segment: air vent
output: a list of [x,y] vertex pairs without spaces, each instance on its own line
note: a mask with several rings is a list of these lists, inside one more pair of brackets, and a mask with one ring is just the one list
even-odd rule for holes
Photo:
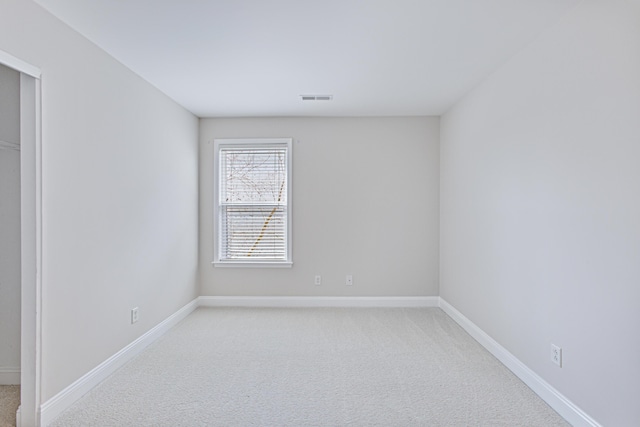
[[300,96],[303,101],[329,101],[333,99],[333,95],[302,95]]

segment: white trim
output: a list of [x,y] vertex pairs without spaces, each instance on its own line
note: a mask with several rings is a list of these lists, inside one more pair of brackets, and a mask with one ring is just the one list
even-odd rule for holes
[[198,300],[194,299],[176,312],[106,360],[43,404],[41,408],[40,420],[42,426],[46,426],[84,395],[114,372],[136,356],[152,343],[195,310],[198,305]]
[[440,308],[473,337],[477,341],[517,376],[539,396],[566,420],[575,427],[600,427],[602,426],[523,363],[471,321],[442,298],[440,298]]
[[21,283],[21,398],[19,426],[31,427],[39,425],[39,418],[41,375],[41,327],[42,263],[42,168],[41,147],[42,143],[41,132],[41,81],[20,69],[20,135],[21,145],[20,149],[21,167]]
[[200,296],[198,299],[198,305],[204,307],[438,307],[439,297],[315,297],[257,296],[253,297],[233,296]]
[[[439,307],[527,385],[572,425],[578,427],[603,427],[564,396],[448,303],[440,297],[264,297],[222,296],[200,296],[183,307],[165,320],[76,381],[41,406],[40,425],[46,426],[85,394],[142,351],[149,345],[186,317],[198,307],[381,307]],[[21,420],[21,406],[16,415]]]
[[20,367],[0,367],[0,385],[20,385]]
[[41,76],[41,71],[39,68],[25,62],[1,50],[0,51],[0,63],[7,66],[36,79],[39,79]]
[[21,370],[20,374],[21,392],[21,404],[17,412],[17,426],[39,426],[41,347],[42,231],[42,173],[41,150],[41,73],[40,69],[0,49],[0,63],[20,72],[20,108],[21,208],[21,295]]
[[247,262],[221,261],[217,262],[215,261],[210,263],[215,267],[228,268],[291,268],[294,264],[291,262]]

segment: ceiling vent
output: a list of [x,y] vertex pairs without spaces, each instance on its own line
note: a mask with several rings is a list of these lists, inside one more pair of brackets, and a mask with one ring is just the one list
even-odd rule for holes
[[300,95],[301,99],[304,101],[329,101],[333,99],[333,95]]

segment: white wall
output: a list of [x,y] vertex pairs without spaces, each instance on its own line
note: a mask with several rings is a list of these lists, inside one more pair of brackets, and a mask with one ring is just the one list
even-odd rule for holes
[[[411,118],[273,118],[251,119],[202,119],[200,130],[200,213],[201,217],[200,258],[202,295],[235,296],[438,296],[438,170],[439,152],[438,142],[439,122],[437,118],[415,117]],[[212,208],[213,186],[213,139],[225,137],[293,137],[293,267],[289,269],[261,268],[257,269],[213,267],[213,221]],[[347,274],[353,274],[354,286],[347,287],[344,281]],[[322,286],[314,286],[314,274],[322,274]]]
[[[585,1],[494,74],[441,119],[441,296],[587,413],[606,426],[640,426],[640,309],[640,66],[640,3],[631,1]],[[550,342],[562,346],[564,365],[561,369],[550,362]]]
[[[0,0],[0,49],[40,68],[42,72],[43,269],[42,276],[42,402],[46,401],[197,296],[197,248],[198,122],[196,118],[31,1]],[[130,325],[130,309],[135,306],[140,308],[140,322]]]
[[18,72],[0,65],[0,344],[0,384],[19,384],[20,356],[20,297],[21,293],[20,234],[20,151],[8,148],[13,144],[19,144],[20,123],[19,118],[19,90],[20,81]]

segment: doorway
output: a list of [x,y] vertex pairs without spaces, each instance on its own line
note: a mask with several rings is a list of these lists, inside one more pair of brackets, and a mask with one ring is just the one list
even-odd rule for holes
[[0,280],[7,281],[6,294],[11,300],[12,308],[0,307],[6,310],[7,326],[6,335],[12,347],[0,355],[0,368],[9,363],[5,379],[9,382],[18,382],[20,386],[20,406],[16,414],[17,426],[38,426],[40,401],[40,313],[41,277],[41,206],[40,69],[0,50],[0,76],[7,92],[1,93],[7,105],[0,120],[0,138],[2,146],[0,156],[0,178],[6,178],[5,188],[0,188],[5,193],[8,209],[1,211],[7,221],[7,226],[1,230],[3,240],[7,239],[7,248],[0,247],[0,255],[7,260],[0,265],[6,273],[1,273]]
[[0,407],[0,425],[14,425],[20,397],[20,350],[21,318],[20,314],[21,300],[21,273],[20,180],[20,72],[0,64],[0,344]]

